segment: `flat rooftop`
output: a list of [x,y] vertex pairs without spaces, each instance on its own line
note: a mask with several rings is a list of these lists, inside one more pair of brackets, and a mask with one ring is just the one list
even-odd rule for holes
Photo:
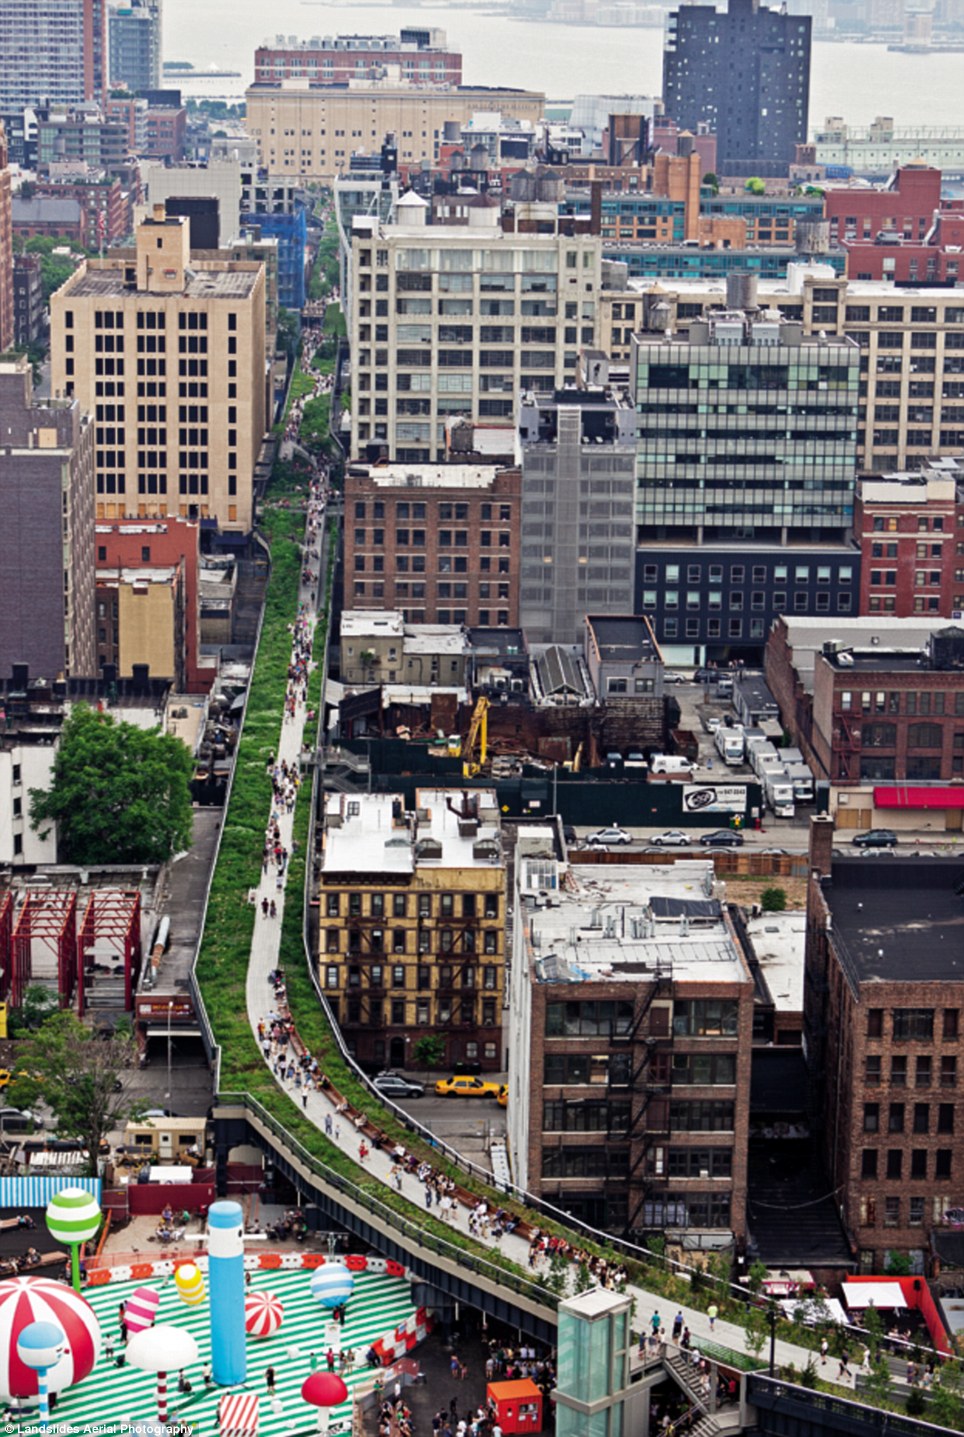
[[931,635],[948,625],[948,620],[940,618],[916,618],[898,619],[876,616],[844,619],[807,617],[802,619],[786,615],[781,617],[787,632],[787,643],[792,653],[793,665],[805,690],[812,693],[816,658],[826,642],[837,641],[841,646],[874,647],[878,655],[883,651],[899,652],[913,649],[924,651]]
[[577,985],[582,982],[650,982],[657,973],[671,970],[674,980],[731,983],[749,981],[749,973],[726,920],[711,861],[696,859],[655,866],[599,865],[557,864],[559,880],[566,872],[565,885],[547,891],[545,900],[529,884],[530,864],[537,864],[532,881],[545,874],[545,858],[520,856],[517,864],[524,895],[531,970],[535,981]]
[[804,958],[806,927],[806,914],[803,910],[778,913],[763,913],[758,917],[749,919],[746,926],[777,1012],[802,1013],[804,988]]
[[878,981],[916,983],[930,981],[964,981],[964,860],[960,856],[937,859],[842,858],[833,860],[832,877],[823,879],[821,886],[833,920],[833,932],[847,973],[854,984]]
[[[406,813],[403,796],[390,794],[350,795],[337,793],[326,795],[324,844],[322,854],[322,875],[388,874],[403,877],[413,875],[421,865],[432,868],[501,869],[503,864],[500,830],[500,811],[494,789],[474,790],[470,796],[461,790],[421,789],[416,791],[416,813]],[[463,809],[463,800],[471,800],[475,807]]]
[[601,661],[622,662],[645,660],[659,661],[661,656],[654,639],[651,625],[642,616],[602,616],[590,615],[585,619]]
[[394,637],[401,639],[404,633],[404,621],[400,611],[390,610],[343,610],[340,621],[340,636],[342,640],[347,638]]
[[[443,465],[409,464],[396,464],[375,466],[367,470],[364,476],[379,488],[405,488],[466,489],[490,488],[493,484],[496,474],[502,466],[494,464],[457,464]],[[349,477],[362,477],[358,470],[365,468],[353,463],[349,468]],[[504,431],[511,436],[512,431]]]
[[931,668],[926,650],[888,650],[874,649],[864,650],[849,649],[823,656],[832,667],[842,673],[862,672],[870,673],[926,671]]
[[[192,299],[244,300],[254,291],[261,269],[261,265],[252,263],[245,268],[198,270],[192,268],[185,271],[185,285],[176,297]],[[105,261],[106,268],[86,268],[70,287],[68,292],[71,298],[138,299],[149,297],[168,298],[166,294],[148,290],[142,291],[127,283],[125,277],[130,262]]]

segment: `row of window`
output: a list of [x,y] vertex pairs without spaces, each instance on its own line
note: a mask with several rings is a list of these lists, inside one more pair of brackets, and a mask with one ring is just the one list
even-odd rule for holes
[[[345,1024],[358,1025],[374,1028],[384,1026],[386,1022],[395,1027],[412,1027],[411,1004],[402,999],[391,999],[387,1007],[381,998],[371,998],[363,1005],[359,998],[349,997],[342,1010],[336,997],[330,997],[328,1001],[337,1023],[343,1011]],[[434,1015],[429,1000],[416,1000],[414,1007],[414,1025],[425,1029],[430,1026],[445,1028],[450,1025],[476,1026],[479,1012],[474,999],[463,999],[458,1002],[442,995],[434,1003]],[[481,1027],[498,1027],[497,1006],[495,1000],[483,1000]],[[488,1060],[497,1057],[497,1043],[489,1042],[484,1045],[484,1055]],[[478,1056],[467,1052],[466,1057]]]
[[[325,963],[323,967],[323,983],[328,990],[340,990],[344,985],[350,990],[367,986],[373,988],[388,986],[399,988],[409,988],[412,969],[403,964],[392,965],[370,964],[363,968],[353,964],[348,966],[344,980],[339,964]],[[468,965],[459,970],[460,986],[464,989],[481,989],[491,991],[498,988],[498,967],[484,964],[480,970]],[[415,987],[420,991],[432,990],[433,965],[419,964],[415,968]],[[435,969],[439,989],[453,988],[454,971],[452,964],[441,964]]]
[[[895,1008],[890,1011],[890,1035],[894,1041],[909,1041],[932,1042],[935,1035],[935,1010],[930,1008]],[[942,1012],[942,1037],[945,1042],[958,1040],[960,1010],[956,1008],[944,1008]],[[886,1012],[883,1008],[870,1008],[867,1015],[867,1037],[874,1038],[884,1036]]]
[[[886,1130],[890,1133],[903,1133],[909,1117],[910,1130],[917,1134],[929,1134],[932,1125],[931,1105],[927,1103],[915,1103],[908,1114],[906,1104],[899,1102],[888,1104],[886,1116]],[[955,1108],[953,1103],[941,1103],[936,1106],[935,1130],[939,1134],[954,1134]],[[881,1131],[882,1113],[881,1105],[875,1102],[863,1104],[863,1131],[875,1133]]]
[[[765,583],[770,579],[775,583],[790,583],[791,566],[784,563],[770,564],[749,565],[751,581],[755,583]],[[705,566],[691,564],[686,566],[686,578],[689,583],[723,583],[724,564],[712,564]],[[676,563],[663,565],[663,582],[669,584],[680,583],[682,566]],[[809,584],[811,580],[811,565],[799,564],[792,566],[794,584]],[[729,583],[742,585],[746,580],[747,566],[740,564],[729,565]],[[831,584],[834,573],[831,567],[820,565],[813,571],[817,584]],[[643,583],[655,583],[659,581],[660,565],[646,563],[643,567]],[[836,568],[836,581],[841,584],[850,584],[853,579],[853,569],[849,565]]]
[[[903,1226],[904,1199],[897,1195],[884,1197],[883,1226],[887,1228],[897,1228]],[[906,1224],[911,1227],[924,1226],[926,1221],[926,1197],[919,1195],[908,1198]],[[878,1203],[876,1197],[866,1196],[860,1198],[859,1211],[859,1223],[861,1227],[873,1227],[877,1225]],[[946,1199],[942,1197],[932,1198],[933,1222],[937,1223],[941,1221],[946,1204]]]
[[[848,714],[858,710],[866,715],[872,712],[926,717],[931,715],[940,716],[952,710],[947,701],[949,695],[943,690],[933,691],[913,689],[905,691],[839,691],[839,705],[841,713]],[[953,712],[955,716],[964,716],[964,691],[953,694]]]
[[[436,912],[442,917],[452,917],[498,919],[500,912],[500,895],[494,892],[481,895],[470,893],[458,895],[450,893],[435,894],[423,893],[417,895],[415,910],[419,918],[431,918]],[[346,911],[349,917],[364,916],[379,918],[388,916],[390,899],[391,917],[404,918],[413,915],[413,906],[407,893],[396,893],[387,895],[380,893],[363,894],[357,891],[348,891],[347,911],[343,905],[344,893],[328,892],[325,897],[325,917],[340,917]]]
[[[404,954],[413,951],[421,955],[434,953],[498,954],[498,929],[483,930],[481,937],[476,929],[453,930],[447,927],[436,929],[421,929],[414,935],[410,929],[393,929],[388,933],[376,928],[366,930],[348,928],[348,954],[382,954],[390,951],[395,954]],[[339,928],[327,928],[325,935],[325,953],[338,953],[342,951],[341,945],[343,930]],[[407,937],[411,934],[413,941],[410,945]]]
[[[884,1163],[878,1163],[879,1152],[877,1148],[866,1148],[862,1150],[861,1178],[871,1180],[880,1177],[896,1181],[903,1180],[907,1166],[907,1175],[913,1180],[925,1180],[931,1177],[938,1180],[952,1178],[953,1149],[949,1148],[936,1149],[932,1154],[925,1148],[911,1150],[909,1165],[905,1165],[903,1148],[886,1149]],[[933,1155],[933,1163],[929,1162]]]
[[[933,1086],[935,1070],[933,1058],[928,1054],[915,1057],[914,1088],[926,1088]],[[897,1055],[890,1058],[889,1082],[892,1087],[909,1087],[909,1061],[906,1055]],[[940,1057],[938,1072],[940,1086],[946,1088],[957,1087],[957,1058],[955,1054],[945,1054]],[[879,1086],[884,1082],[883,1059],[882,1055],[867,1055],[865,1059],[864,1081],[867,1086]]]

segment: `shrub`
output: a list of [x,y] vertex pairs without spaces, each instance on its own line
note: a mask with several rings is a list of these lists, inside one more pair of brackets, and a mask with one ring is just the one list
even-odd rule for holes
[[787,898],[785,890],[779,887],[771,887],[764,890],[761,895],[761,906],[764,912],[784,912],[787,905]]

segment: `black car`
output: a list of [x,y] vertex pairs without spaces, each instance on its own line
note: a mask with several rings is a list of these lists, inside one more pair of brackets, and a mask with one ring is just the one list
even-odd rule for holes
[[701,836],[699,841],[703,846],[724,847],[739,847],[744,845],[744,836],[736,830],[722,829]]
[[852,836],[851,843],[855,846],[865,848],[892,848],[897,846],[898,840],[894,831],[882,828],[877,828]]
[[420,1084],[412,1082],[395,1074],[384,1073],[375,1077],[372,1084],[378,1092],[384,1096],[392,1098],[407,1099],[419,1098],[424,1096],[424,1087]]

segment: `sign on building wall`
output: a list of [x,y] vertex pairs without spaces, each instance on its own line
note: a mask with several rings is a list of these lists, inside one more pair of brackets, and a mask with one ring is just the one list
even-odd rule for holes
[[692,814],[705,812],[718,813],[742,814],[746,811],[747,790],[745,785],[716,785],[694,784],[683,786],[682,804],[684,813]]

